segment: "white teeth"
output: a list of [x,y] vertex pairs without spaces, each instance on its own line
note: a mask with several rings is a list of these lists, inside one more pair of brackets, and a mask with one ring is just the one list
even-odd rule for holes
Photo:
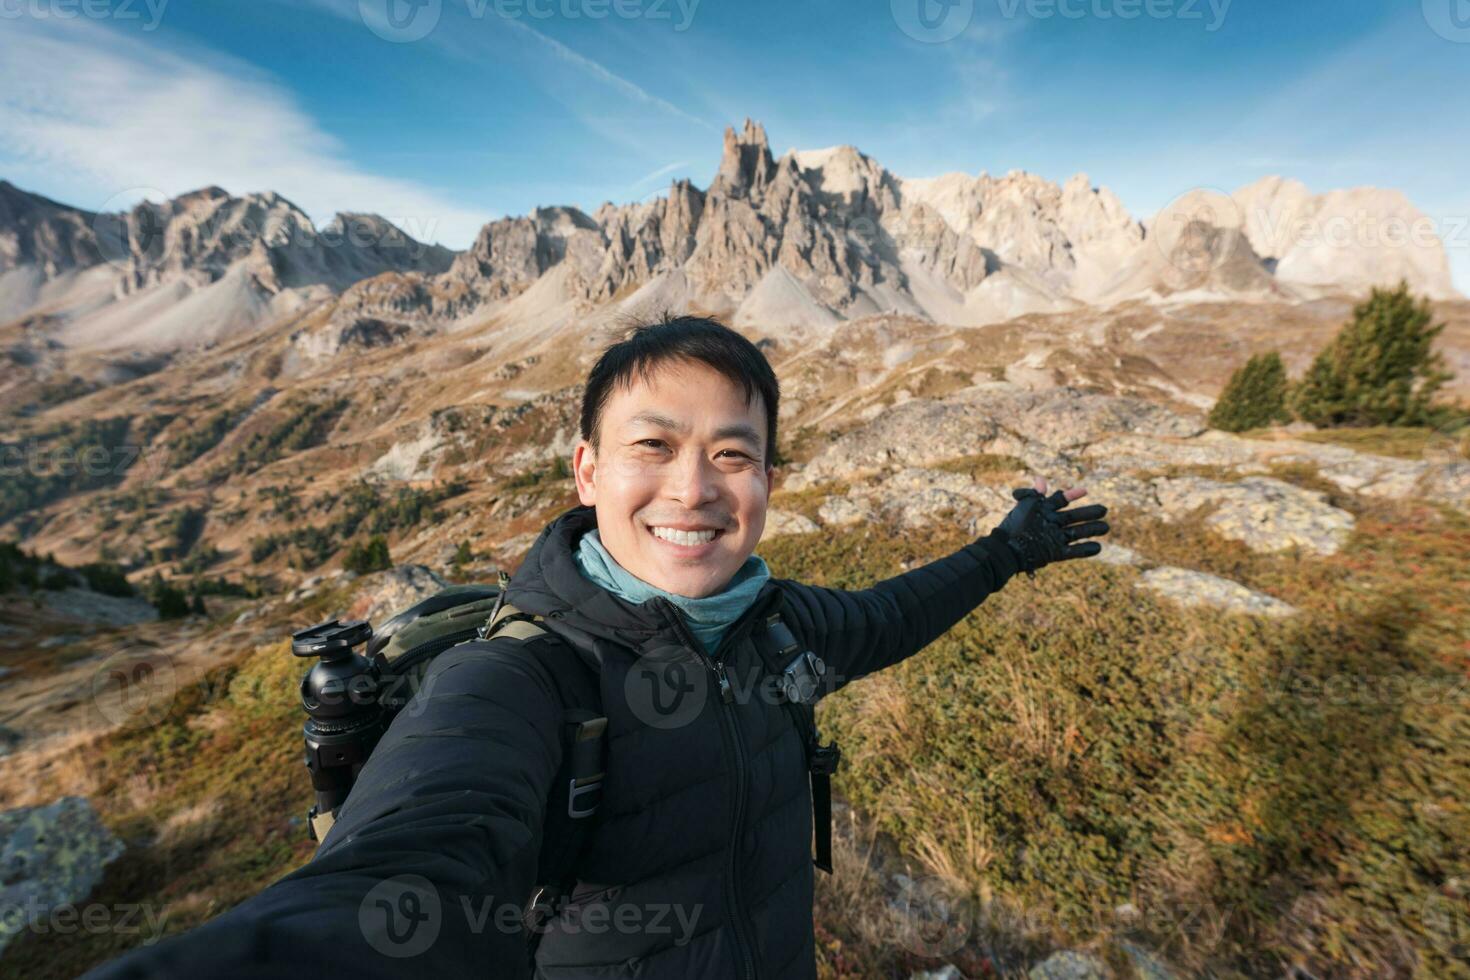
[[712,541],[717,534],[717,530],[685,531],[663,527],[651,527],[653,534],[661,539],[684,545],[695,545]]

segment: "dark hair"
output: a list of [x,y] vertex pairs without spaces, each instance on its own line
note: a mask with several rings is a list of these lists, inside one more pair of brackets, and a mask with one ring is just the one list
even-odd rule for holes
[[636,325],[630,336],[606,348],[588,376],[581,409],[581,436],[597,449],[598,429],[605,406],[615,386],[632,384],[635,374],[651,384],[654,369],[664,363],[681,360],[702,362],[744,389],[747,405],[759,393],[767,415],[765,463],[770,466],[775,454],[779,400],[779,381],[763,353],[747,338],[711,317],[663,315],[658,321]]

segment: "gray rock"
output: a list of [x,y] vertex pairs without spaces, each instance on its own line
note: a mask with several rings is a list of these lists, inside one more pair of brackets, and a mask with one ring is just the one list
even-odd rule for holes
[[827,496],[818,509],[818,515],[824,525],[841,526],[860,522],[872,518],[871,510],[867,503],[859,497],[851,495],[847,496]]
[[81,588],[69,588],[57,591],[43,590],[40,594],[42,601],[51,612],[63,618],[104,626],[124,626],[158,619],[157,610],[145,600],[135,597],[116,597]]
[[1105,964],[1095,957],[1074,951],[1062,951],[1053,954],[1028,972],[1028,980],[1109,980],[1110,974]]
[[953,964],[946,964],[940,968],[932,971],[920,971],[911,974],[909,980],[965,980],[964,975]]
[[[124,845],[103,826],[91,804],[81,797],[64,797],[46,806],[21,808],[0,813],[0,897],[0,909],[35,909],[42,915],[59,906],[83,902],[100,879],[106,866],[124,852]],[[25,915],[0,915],[0,952],[18,934],[29,926]]]
[[358,592],[350,611],[351,618],[362,618],[375,623],[447,587],[445,580],[424,565],[404,564],[389,570],[362,576]]
[[1124,941],[1120,944],[1132,962],[1137,980],[1178,980],[1177,975],[1156,957],[1135,943]]
[[765,521],[764,537],[805,534],[817,532],[820,528],[816,523],[803,515],[793,512],[777,509],[767,510]]
[[1146,559],[1133,550],[1125,546],[1111,543],[1104,538],[1101,543],[1103,549],[1093,560],[1112,565],[1139,566],[1146,564]]
[[1268,477],[1248,477],[1232,484],[1195,477],[1158,478],[1152,482],[1165,519],[1177,520],[1199,507],[1211,505],[1214,509],[1205,519],[1206,525],[1224,537],[1240,541],[1255,552],[1277,552],[1297,546],[1318,555],[1331,555],[1339,550],[1351,534],[1355,521],[1352,515],[1327,503],[1325,494]]
[[1296,608],[1278,599],[1252,590],[1239,583],[1202,572],[1167,566],[1162,566],[1144,571],[1139,579],[1139,586],[1186,606],[1204,605],[1227,610],[1271,617],[1283,617],[1296,614]]
[[1014,455],[1054,482],[1072,479],[1078,470],[1070,454],[1112,433],[1136,433],[1140,438],[1189,437],[1203,430],[1202,422],[1141,400],[1088,393],[1066,387],[1031,392],[1009,384],[989,384],[961,390],[944,402],[915,398],[896,405],[830,444],[801,471],[789,477],[785,487],[796,491],[831,479],[852,479],[890,469],[928,466],[940,461],[984,452]]

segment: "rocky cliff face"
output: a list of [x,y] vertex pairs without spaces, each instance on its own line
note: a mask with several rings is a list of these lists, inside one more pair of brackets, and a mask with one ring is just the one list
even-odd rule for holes
[[69,270],[88,267],[103,260],[93,228],[94,215],[21,190],[8,182],[0,179],[0,273],[24,266],[35,266],[45,278],[53,278]]
[[234,197],[219,187],[208,187],[162,202],[143,202],[120,214],[95,214],[65,206],[0,183],[0,323],[37,311],[60,342],[79,348],[130,347],[165,351],[218,340],[315,299],[331,298],[360,280],[388,273],[438,274],[448,271],[455,253],[416,241],[378,215],[341,213],[319,230],[298,207],[274,192]]
[[449,267],[453,253],[441,247],[421,244],[378,215],[339,214],[319,232],[304,212],[273,191],[236,198],[217,187],[209,187],[157,204],[144,201],[123,217],[126,266],[120,285],[125,294],[180,279],[202,287],[217,281],[238,265],[265,293],[274,294],[285,289],[324,285],[338,292],[361,279],[388,271],[444,272]]
[[1279,281],[1318,291],[1344,290],[1363,291],[1373,286],[1392,285],[1404,278],[1418,291],[1440,300],[1459,297],[1452,283],[1447,258],[1435,223],[1411,204],[1401,192],[1370,187],[1339,190],[1313,196],[1301,182],[1269,176],[1234,193],[1233,200],[1239,211],[1238,219],[1253,248],[1268,264]]

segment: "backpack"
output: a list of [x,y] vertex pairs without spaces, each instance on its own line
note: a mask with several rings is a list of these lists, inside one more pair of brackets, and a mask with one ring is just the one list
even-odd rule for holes
[[557,901],[575,885],[575,867],[600,802],[606,750],[606,718],[600,714],[600,697],[596,677],[571,647],[537,624],[541,618],[521,611],[503,600],[510,576],[501,571],[498,586],[451,586],[394,614],[374,631],[365,623],[327,622],[293,633],[293,651],[299,656],[335,656],[341,664],[366,639],[365,656],[354,665],[358,674],[369,672],[376,682],[370,687],[378,709],[369,724],[356,726],[356,736],[345,750],[331,735],[348,727],[314,713],[329,693],[345,694],[351,685],[333,676],[311,686],[311,673],[302,682],[302,699],[313,719],[306,724],[306,762],[319,798],[306,817],[309,836],[319,843],[324,840],[361,769],[387,727],[420,688],[434,657],[465,642],[506,635],[525,642],[543,641],[537,654],[553,661],[549,666],[563,704],[563,760],[550,793],[536,879],[540,883],[525,906],[529,956],[534,964],[535,951]]
[[[313,739],[313,722],[306,723],[307,763],[318,791],[318,804],[309,810],[307,824],[312,840],[324,840],[349,789],[382,733],[418,690],[435,656],[457,645],[501,635],[540,645],[537,654],[547,658],[564,707],[562,726],[563,760],[550,792],[536,878],[538,885],[524,908],[529,958],[534,975],[535,952],[558,903],[576,884],[576,862],[588,839],[601,798],[606,759],[606,717],[602,715],[597,677],[572,647],[538,624],[543,617],[523,612],[503,600],[510,577],[501,570],[497,586],[451,586],[393,615],[374,632],[365,624],[325,623],[293,634],[293,652],[300,656],[323,656],[319,637],[357,628],[348,649],[368,637],[365,661],[377,678],[377,703],[382,713],[359,752],[339,762],[334,794],[321,794],[325,752]],[[752,630],[751,639],[767,671],[776,677],[778,697],[793,719],[802,738],[814,803],[815,866],[832,873],[830,779],[841,757],[835,744],[821,745],[816,728],[814,709],[826,665],[799,641],[781,612],[774,612]],[[303,702],[310,708],[309,676],[302,681]]]

